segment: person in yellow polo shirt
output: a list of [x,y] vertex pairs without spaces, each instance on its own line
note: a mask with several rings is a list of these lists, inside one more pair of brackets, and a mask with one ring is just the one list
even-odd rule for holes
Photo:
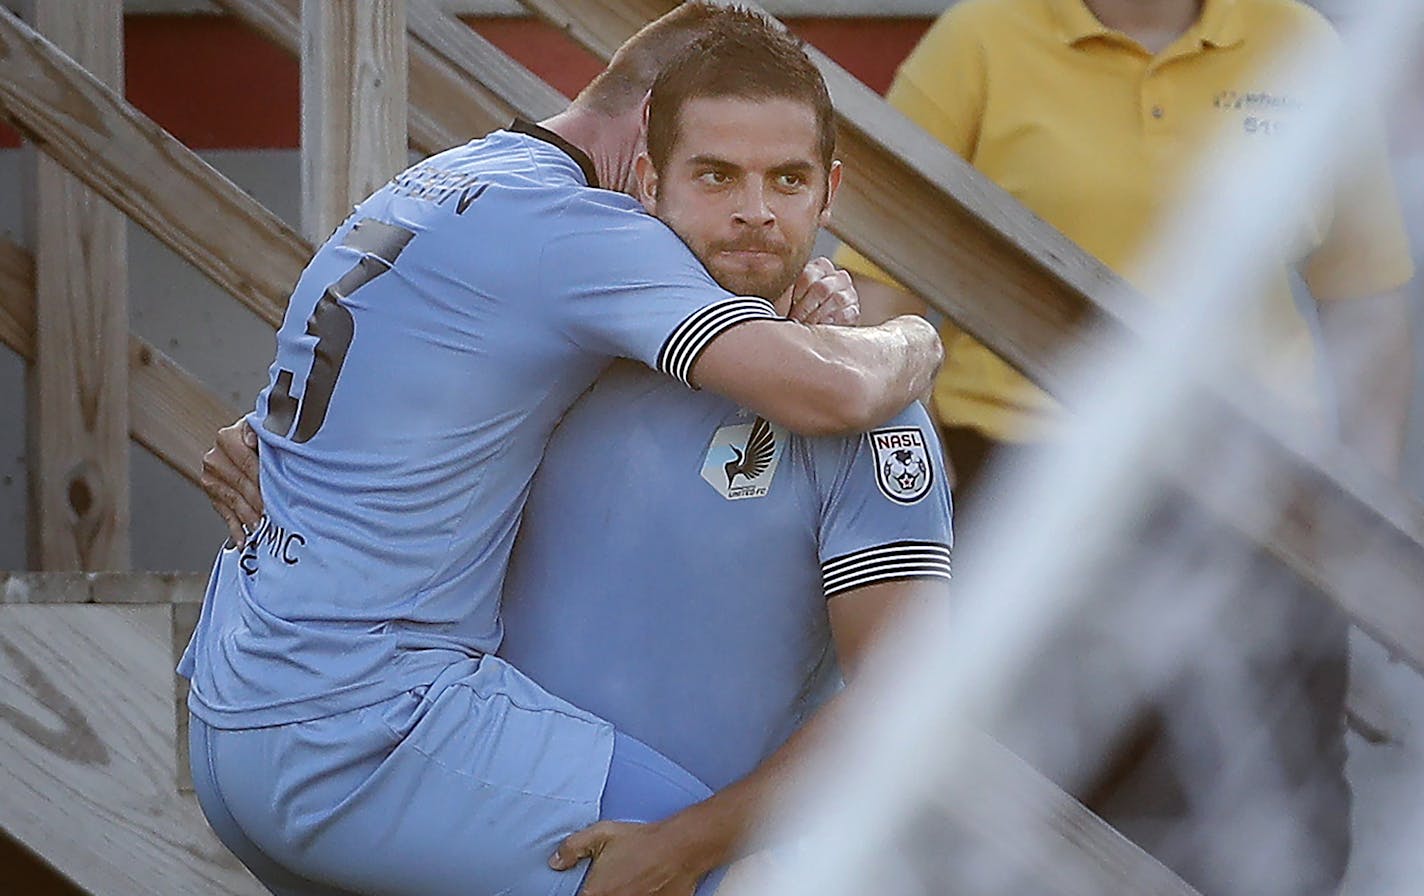
[[[1278,139],[1310,97],[1270,78],[1268,65],[1284,48],[1335,37],[1328,21],[1295,0],[963,0],[942,15],[902,66],[887,99],[1030,209],[1150,295],[1154,291],[1137,265],[1189,188],[1195,165],[1217,137],[1257,145]],[[1246,325],[1269,347],[1249,365],[1284,402],[1315,413],[1321,393],[1309,327],[1291,298],[1291,273],[1299,271],[1317,302],[1325,352],[1338,396],[1341,435],[1383,472],[1396,474],[1401,454],[1410,377],[1407,311],[1401,290],[1413,273],[1383,146],[1367,113],[1351,125],[1370,130],[1365,149],[1329,200],[1283,210],[1294,238]],[[1344,620],[1308,599],[1287,600],[1277,616],[1295,640],[1275,652],[1264,680],[1289,679],[1279,701],[1302,710],[1281,711],[1266,738],[1296,743],[1287,774],[1316,780],[1299,820],[1309,836],[1316,870],[1268,883],[1184,844],[1193,834],[1158,822],[1194,799],[1166,791],[1199,786],[1162,773],[1174,748],[1161,724],[1139,729],[1100,779],[1084,788],[1084,797],[1108,818],[1207,893],[1320,894],[1335,892],[1349,853],[1349,792],[1343,776],[1343,714],[1346,648]],[[943,332],[946,360],[932,396],[955,475],[956,516],[961,532],[975,525],[972,491],[988,458],[1033,452],[1035,443],[1052,438],[1058,406],[979,342],[947,325]],[[844,248],[836,260],[855,274],[865,323],[926,308],[861,256]]]

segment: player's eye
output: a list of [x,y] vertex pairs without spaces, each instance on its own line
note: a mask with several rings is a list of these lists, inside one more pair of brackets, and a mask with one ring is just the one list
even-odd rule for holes
[[714,169],[710,169],[702,172],[698,175],[698,181],[706,186],[723,186],[730,182],[731,178],[726,172]]
[[778,175],[776,179],[777,186],[783,190],[792,191],[801,189],[806,183],[805,177],[798,173],[786,172]]

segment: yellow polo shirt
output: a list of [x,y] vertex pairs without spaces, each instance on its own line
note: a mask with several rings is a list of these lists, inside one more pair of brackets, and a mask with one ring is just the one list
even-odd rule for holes
[[[1150,295],[1134,265],[1177,206],[1203,150],[1220,134],[1256,145],[1289,128],[1297,110],[1311,99],[1288,85],[1269,83],[1262,72],[1280,49],[1310,38],[1337,45],[1330,24],[1295,0],[1206,0],[1198,23],[1155,57],[1120,32],[1103,27],[1081,0],[963,0],[943,14],[903,64],[887,97],[892,104],[1042,218]],[[1332,301],[1396,290],[1413,274],[1379,126],[1363,113],[1350,127],[1369,129],[1368,151],[1329,200],[1284,210],[1294,234],[1289,256],[1281,258],[1263,302],[1244,325],[1254,327],[1272,349],[1252,365],[1268,384],[1301,408],[1313,405],[1317,391],[1309,329],[1292,301],[1288,272],[1298,264],[1317,301]],[[944,424],[975,427],[993,439],[1023,441],[1043,436],[1058,411],[1051,399],[969,335],[945,326],[946,363],[935,387],[935,405]],[[836,260],[849,269],[888,280],[889,276],[846,247]]]

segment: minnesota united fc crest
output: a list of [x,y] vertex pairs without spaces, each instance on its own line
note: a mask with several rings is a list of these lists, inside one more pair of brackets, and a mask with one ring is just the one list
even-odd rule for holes
[[877,484],[886,497],[900,504],[913,504],[928,494],[933,480],[933,468],[924,435],[918,427],[896,427],[871,431],[869,436],[874,452]]
[[786,439],[786,433],[758,416],[752,423],[723,426],[716,431],[710,444],[701,471],[702,478],[728,500],[763,497],[767,494],[779,463]]

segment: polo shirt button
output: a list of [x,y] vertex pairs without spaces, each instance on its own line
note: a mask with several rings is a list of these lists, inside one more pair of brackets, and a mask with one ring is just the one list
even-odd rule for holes
[[1161,119],[1164,115],[1164,109],[1160,106],[1153,106],[1151,110],[1151,114],[1154,119]]

